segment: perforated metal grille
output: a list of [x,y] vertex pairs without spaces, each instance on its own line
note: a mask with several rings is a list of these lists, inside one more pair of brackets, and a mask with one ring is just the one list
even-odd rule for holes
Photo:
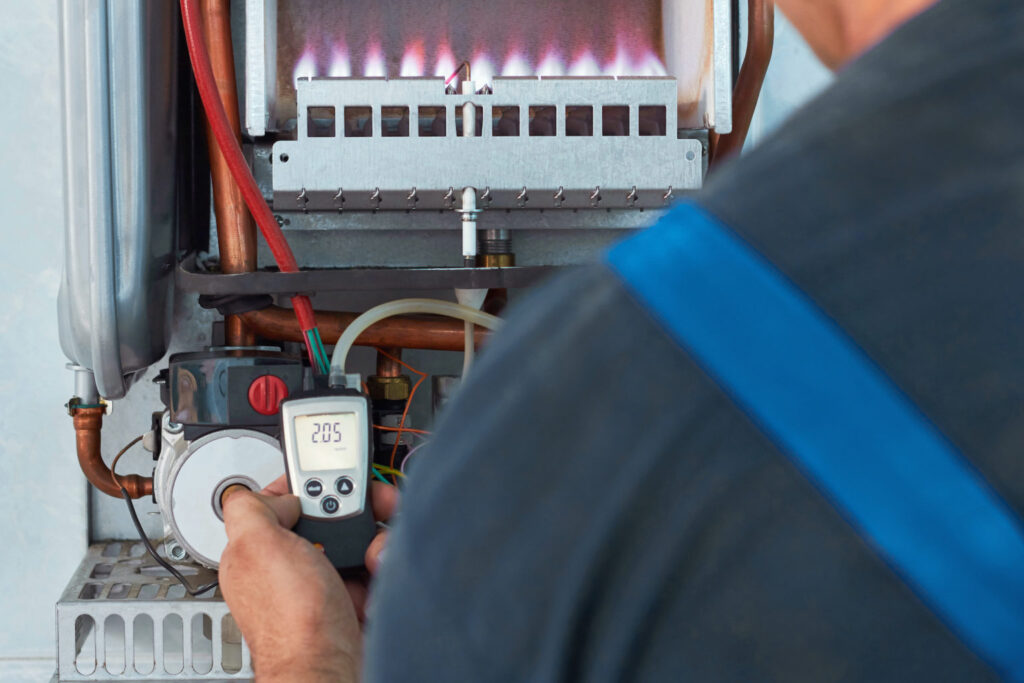
[[[109,542],[92,545],[57,604],[57,681],[243,681],[252,679],[250,654],[218,590],[200,598],[188,597],[181,585],[147,557],[141,543]],[[190,567],[180,567],[195,586],[214,579],[211,571]]]

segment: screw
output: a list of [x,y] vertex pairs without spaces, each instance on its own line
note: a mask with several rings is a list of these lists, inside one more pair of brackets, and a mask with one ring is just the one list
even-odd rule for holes
[[167,551],[169,556],[176,561],[182,561],[186,558],[187,554],[185,549],[175,541],[172,541],[167,544]]

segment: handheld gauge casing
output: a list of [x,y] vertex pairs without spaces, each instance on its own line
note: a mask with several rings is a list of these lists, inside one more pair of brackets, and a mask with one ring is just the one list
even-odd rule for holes
[[293,531],[320,547],[335,567],[341,570],[363,568],[365,553],[376,532],[376,526],[372,511],[370,486],[372,459],[372,423],[370,400],[364,395],[351,389],[299,393],[280,404],[281,440],[290,491],[301,500],[301,517]]

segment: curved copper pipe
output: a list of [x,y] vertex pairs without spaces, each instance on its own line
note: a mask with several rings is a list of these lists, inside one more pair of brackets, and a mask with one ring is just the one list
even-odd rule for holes
[[[101,430],[105,407],[89,407],[87,408],[73,408],[71,412],[75,429],[77,450],[80,467],[88,480],[95,488],[108,495],[121,498],[121,491],[114,483],[111,471],[103,461],[101,453]],[[153,494],[153,478],[133,474],[128,475],[118,475],[118,479],[132,498],[139,498]]]
[[[221,270],[228,274],[252,272],[257,266],[256,232],[255,225],[246,207],[240,190],[233,178],[218,145],[212,144],[213,136],[208,122],[206,128],[209,151]],[[230,21],[230,0],[202,0],[201,9],[205,40],[220,97],[230,124],[240,137],[240,125]],[[228,316],[225,322],[225,341],[227,346],[249,346],[255,343],[254,334],[246,329],[238,316]]]
[[748,39],[745,57],[736,82],[733,95],[733,131],[726,135],[712,134],[710,138],[711,154],[711,164],[715,166],[741,151],[746,140],[772,55],[774,42],[774,0],[748,0]]
[[[399,316],[379,321],[357,338],[356,345],[456,351],[464,351],[464,324],[460,321],[444,319],[430,319]],[[261,310],[240,314],[247,328],[266,338],[303,343],[303,337],[293,311],[287,308],[274,306]],[[323,341],[328,344],[336,343],[343,331],[359,314],[354,313],[322,311],[318,310],[316,314]],[[483,345],[488,337],[487,331],[477,326],[476,331],[476,345]]]

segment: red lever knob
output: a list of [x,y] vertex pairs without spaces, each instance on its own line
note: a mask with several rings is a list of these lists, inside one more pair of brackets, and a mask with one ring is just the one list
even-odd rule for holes
[[269,416],[277,413],[280,403],[287,398],[289,394],[287,384],[279,377],[267,374],[256,378],[251,384],[248,391],[248,400],[253,410],[262,415]]

